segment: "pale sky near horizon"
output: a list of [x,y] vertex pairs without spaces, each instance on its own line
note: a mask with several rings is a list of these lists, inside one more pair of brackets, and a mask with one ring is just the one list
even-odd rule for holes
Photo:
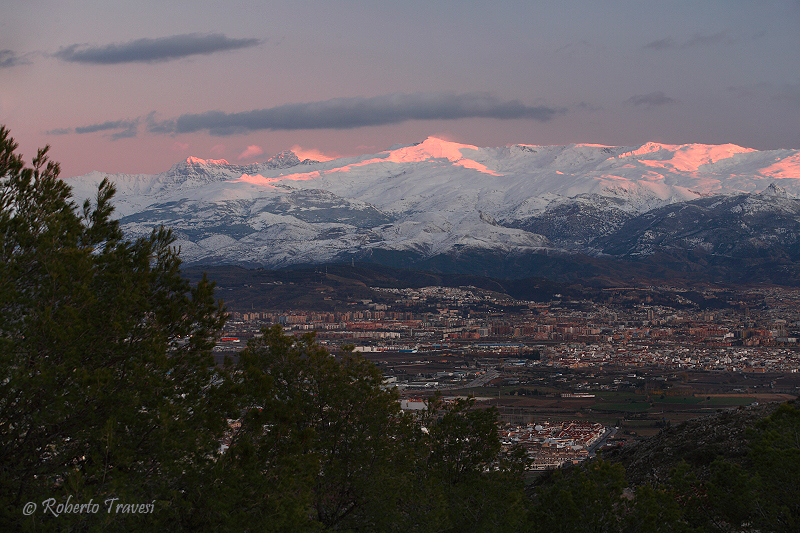
[[760,149],[800,148],[800,0],[590,1],[419,0],[380,1],[138,0],[0,0],[0,124],[6,124],[29,162],[38,147],[50,143],[52,158],[62,164],[64,178],[90,172],[156,173],[189,156],[243,163],[261,162],[281,150],[293,148],[303,156],[319,158],[379,152],[396,143],[410,144],[432,135],[479,146],[587,143],[632,146],[647,142],[733,144]]

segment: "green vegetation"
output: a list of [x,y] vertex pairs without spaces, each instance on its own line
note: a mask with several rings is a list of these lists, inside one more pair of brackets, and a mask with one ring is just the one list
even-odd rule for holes
[[659,404],[681,404],[692,405],[697,404],[705,400],[699,397],[670,397],[668,396],[663,398],[654,398],[652,402]]
[[582,532],[588,531],[605,532],[665,532],[690,531],[682,517],[679,503],[669,491],[647,485],[640,488],[634,492],[626,491],[625,469],[620,466],[599,460],[576,472],[555,472],[536,493],[531,513],[532,520],[537,526],[533,531]]
[[638,401],[642,399],[642,395],[630,392],[610,391],[596,391],[598,392],[593,392],[599,400],[614,402],[629,401]]
[[728,397],[711,397],[710,399],[703,402],[704,405],[715,406],[733,406],[748,405],[756,401],[756,398],[752,397],[739,397],[732,396]]
[[[103,180],[93,206],[88,200],[80,211],[70,200],[70,188],[58,178],[59,166],[47,160],[47,149],[40,150],[30,169],[25,167],[7,130],[0,127],[0,373],[0,523],[33,529],[45,517],[44,513],[23,519],[23,505],[51,498],[86,502],[114,496],[127,503],[150,503],[157,499],[166,508],[194,484],[187,470],[200,470],[211,462],[226,421],[216,414],[224,405],[214,384],[219,378],[210,354],[223,323],[223,312],[213,299],[213,285],[205,279],[192,288],[180,275],[178,258],[169,232],[162,229],[133,242],[124,240],[117,223],[111,219],[113,186]],[[86,520],[98,527],[112,527],[114,515],[74,515],[58,517],[57,527],[82,529]]]
[[651,408],[650,404],[643,402],[633,402],[631,403],[599,403],[593,406],[594,409],[599,410],[603,410],[627,412],[646,412]]
[[[750,430],[749,452],[743,459],[711,454],[708,458],[697,455],[672,464],[668,474],[656,484],[644,483],[633,485],[622,464],[599,460],[578,468],[555,472],[537,479],[530,490],[533,495],[532,516],[543,531],[578,532],[586,531],[687,532],[735,532],[748,531],[781,532],[797,531],[800,523],[800,449],[796,438],[800,429],[800,410],[792,403],[785,403]],[[655,450],[654,463],[665,461],[662,451]]]

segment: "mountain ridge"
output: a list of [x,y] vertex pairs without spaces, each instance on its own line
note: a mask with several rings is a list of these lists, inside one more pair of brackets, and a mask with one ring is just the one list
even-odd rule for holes
[[[190,264],[239,264],[272,268],[404,254],[411,261],[426,262],[438,257],[463,258],[474,252],[495,254],[498,261],[545,253],[627,256],[618,243],[608,242],[627,224],[651,211],[713,197],[752,195],[792,203],[800,193],[800,150],[759,151],[734,145],[672,145],[650,142],[632,147],[577,144],[562,146],[515,145],[488,149],[430,137],[421,143],[397,145],[380,153],[322,161],[301,160],[292,151],[284,151],[262,163],[235,166],[223,160],[187,159],[156,175],[108,175],[118,191],[115,203],[123,230],[130,237],[145,235],[160,224],[173,229],[184,260]],[[92,197],[104,174],[95,172],[68,180],[78,201]]]

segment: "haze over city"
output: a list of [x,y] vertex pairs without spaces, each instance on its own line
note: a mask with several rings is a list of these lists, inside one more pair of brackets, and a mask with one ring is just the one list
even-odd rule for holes
[[46,1],[7,3],[0,9],[0,121],[11,129],[28,161],[39,147],[48,143],[66,178],[94,171],[154,174],[191,155],[249,164],[291,147],[302,158],[320,159],[379,152],[396,143],[414,143],[432,135],[474,145],[594,143],[631,146],[647,142],[733,144],[759,149],[800,148],[797,126],[800,121],[799,1],[609,2],[391,2],[152,2],[146,2]]

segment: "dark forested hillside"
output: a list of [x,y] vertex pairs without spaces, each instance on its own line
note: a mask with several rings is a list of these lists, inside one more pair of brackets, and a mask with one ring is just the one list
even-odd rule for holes
[[771,404],[724,411],[665,429],[658,435],[629,448],[603,454],[602,458],[571,469],[552,473],[528,489],[533,503],[531,516],[545,531],[552,527],[559,531],[594,531],[793,532],[800,526],[800,411],[795,400],[782,404]]

